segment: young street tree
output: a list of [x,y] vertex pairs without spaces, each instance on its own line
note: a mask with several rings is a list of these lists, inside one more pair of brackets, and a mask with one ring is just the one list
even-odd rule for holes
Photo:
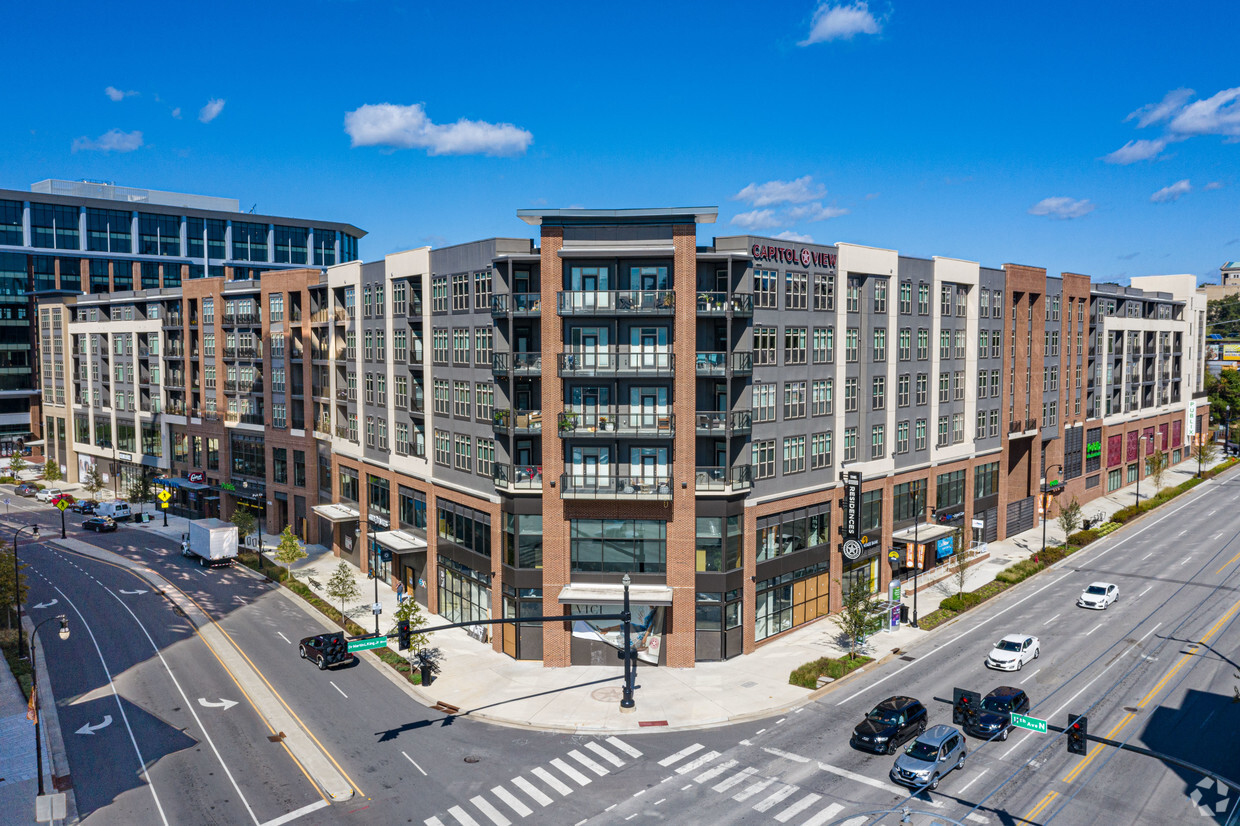
[[345,602],[356,600],[361,596],[361,591],[354,576],[352,567],[347,562],[341,561],[333,572],[327,583],[326,594],[330,597],[340,601],[342,623],[344,618]]
[[27,467],[27,463],[22,456],[20,452],[14,452],[11,457],[9,463],[9,467],[10,475],[16,478]]
[[58,463],[54,459],[50,459],[45,462],[43,470],[44,481],[51,482],[59,481],[63,479]]
[[1147,472],[1154,482],[1156,493],[1162,486],[1162,480],[1165,472],[1171,464],[1167,453],[1160,448],[1156,448],[1154,452],[1149,455],[1146,460],[1147,464]]
[[1075,497],[1060,505],[1060,512],[1057,521],[1065,536],[1065,540],[1079,529],[1082,519],[1082,507]]
[[104,487],[104,483],[98,465],[92,464],[83,482],[85,488],[92,497],[99,493]]
[[417,629],[425,626],[428,622],[412,594],[398,606],[393,615],[393,625],[388,634],[395,634],[397,624],[402,620],[408,620],[412,631],[411,644],[408,655],[412,663],[415,654],[428,646],[430,641],[428,635],[416,633]]
[[1192,455],[1198,462],[1200,472],[1201,465],[1213,461],[1216,455],[1217,449],[1212,433],[1204,433],[1199,435],[1200,441],[1192,447]]
[[248,507],[237,506],[234,510],[230,521],[238,530],[238,540],[243,542],[245,538],[255,532],[257,525],[257,521],[252,511]]
[[879,630],[881,626],[881,619],[878,615],[878,600],[869,591],[869,583],[858,583],[848,590],[844,589],[839,579],[834,581],[844,595],[842,609],[831,618],[849,642],[849,659],[855,659],[859,648],[866,636]]
[[291,578],[291,564],[307,557],[307,553],[303,548],[298,537],[293,532],[291,526],[286,526],[280,536],[280,540],[274,555],[275,560],[286,567],[286,579]]
[[959,531],[955,539],[958,547],[949,564],[950,576],[949,580],[952,584],[954,593],[959,596],[964,594],[969,571],[977,562],[978,552],[975,548],[963,548],[963,533]]

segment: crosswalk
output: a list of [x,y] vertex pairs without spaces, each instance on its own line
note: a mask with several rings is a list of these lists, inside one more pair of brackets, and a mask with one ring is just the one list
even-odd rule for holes
[[433,816],[424,820],[425,826],[511,826],[513,819],[525,818],[601,778],[632,761],[642,757],[642,751],[613,736],[600,740],[592,740],[548,762],[491,789],[488,795],[476,795],[469,800],[469,807],[459,805],[449,808],[444,816]]

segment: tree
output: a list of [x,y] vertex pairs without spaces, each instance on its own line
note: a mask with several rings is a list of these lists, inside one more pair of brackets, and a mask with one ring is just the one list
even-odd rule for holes
[[876,597],[869,592],[871,584],[867,579],[864,583],[858,582],[848,589],[844,589],[840,580],[836,578],[835,582],[843,595],[843,604],[840,612],[831,617],[849,644],[849,658],[856,659],[858,647],[862,645],[866,636],[881,629],[881,618],[878,613],[879,603]]
[[1200,465],[1209,463],[1213,461],[1216,455],[1217,447],[1213,439],[1213,434],[1207,433],[1198,434],[1199,442],[1192,447],[1191,455]]
[[275,560],[286,567],[286,579],[291,577],[291,564],[296,562],[308,556],[299,539],[290,526],[286,526],[280,536],[280,540],[274,555]]
[[49,459],[44,463],[43,476],[45,481],[50,482],[60,481],[63,477],[57,462],[53,459]]
[[27,463],[21,454],[20,448],[11,455],[9,465],[10,475],[17,478],[22,471],[26,469]]
[[1059,526],[1064,533],[1065,539],[1077,531],[1081,524],[1082,516],[1082,506],[1074,496],[1067,502],[1061,504],[1058,519]]
[[1240,370],[1223,370],[1217,375],[1207,371],[1205,382],[1205,388],[1209,402],[1212,422],[1220,424],[1224,421],[1225,410],[1229,407],[1240,412]]
[[230,522],[237,527],[239,541],[243,541],[248,536],[256,532],[257,524],[257,520],[252,511],[247,507],[237,505],[234,509]]
[[345,602],[355,600],[362,595],[353,573],[353,568],[347,562],[341,561],[329,579],[326,588],[326,594],[333,599],[339,599],[341,606],[341,615],[343,621],[345,608]]
[[953,584],[953,589],[957,595],[964,595],[969,571],[977,562],[978,552],[975,548],[963,548],[963,534],[958,532],[955,540],[958,547],[948,563],[950,575],[949,580]]
[[[7,621],[7,627],[11,629],[15,627],[16,615],[12,609],[15,602],[14,598],[13,553],[12,546],[5,542],[0,548],[0,604],[4,604]],[[20,601],[26,602],[28,595],[28,578],[25,573],[26,563],[18,559],[18,577]]]
[[[409,620],[411,632],[426,625],[427,621],[415,599],[410,595],[398,607],[393,616],[393,625],[388,634],[396,634],[396,625],[403,620]],[[415,654],[428,646],[430,641],[428,635],[413,633],[411,637],[411,643],[409,651],[409,658],[412,665]]]
[[83,483],[86,490],[92,497],[100,492],[104,487],[104,483],[100,469],[97,464],[91,464],[90,468],[86,475]]
[[131,478],[127,487],[127,495],[130,501],[138,503],[140,513],[142,509],[141,504],[148,502],[152,498],[153,492],[153,487],[151,477],[147,471],[143,470],[140,474]]
[[1147,467],[1147,473],[1153,480],[1156,490],[1161,489],[1163,476],[1170,464],[1168,454],[1160,448],[1156,448],[1146,459]]

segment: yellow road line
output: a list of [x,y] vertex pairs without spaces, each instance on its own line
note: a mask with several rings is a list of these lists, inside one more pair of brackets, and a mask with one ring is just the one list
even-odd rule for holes
[[1051,791],[1031,810],[1021,820],[1031,823],[1059,794],[1055,791]]
[[1215,575],[1220,573],[1227,567],[1238,560],[1240,560],[1240,553],[1236,553],[1238,554],[1235,556],[1217,570],[1216,569]]

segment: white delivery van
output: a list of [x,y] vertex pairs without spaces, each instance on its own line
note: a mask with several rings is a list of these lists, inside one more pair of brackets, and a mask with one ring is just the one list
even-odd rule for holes
[[133,515],[128,502],[117,500],[111,501],[106,501],[97,506],[95,511],[96,515],[111,517],[114,521],[120,521],[128,519]]

